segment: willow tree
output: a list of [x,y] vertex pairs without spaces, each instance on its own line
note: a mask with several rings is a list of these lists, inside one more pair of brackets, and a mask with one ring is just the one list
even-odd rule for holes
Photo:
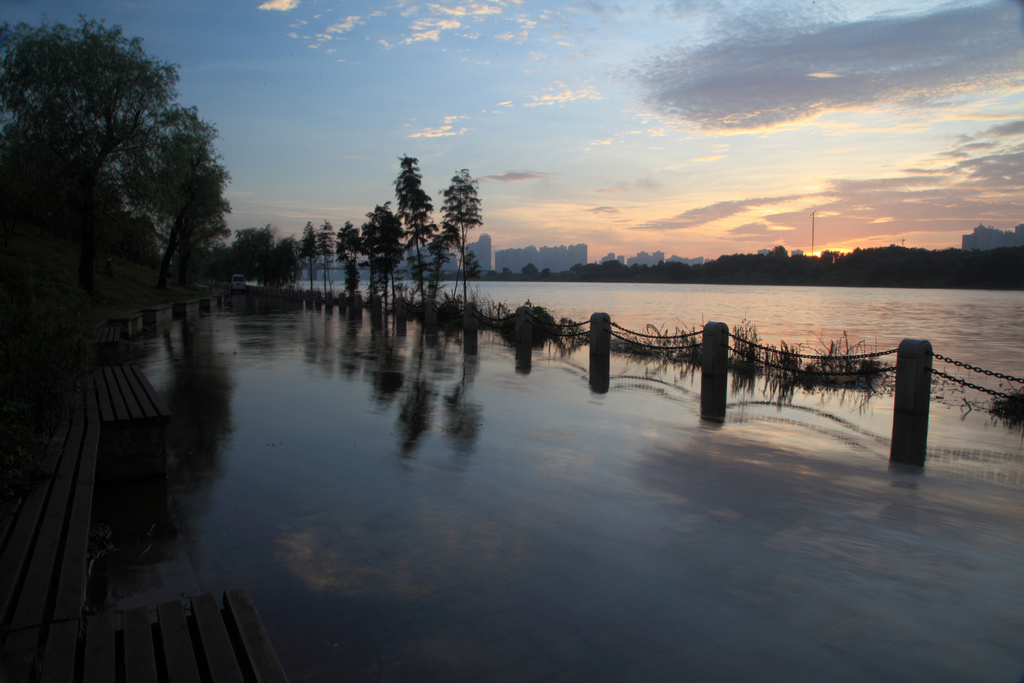
[[167,226],[167,240],[159,270],[157,288],[165,288],[172,258],[178,256],[179,274],[179,284],[187,284],[190,260],[195,251],[208,247],[215,241],[231,235],[223,218],[231,209],[224,195],[230,176],[219,162],[220,158],[214,146],[217,130],[199,117],[195,108],[172,108],[167,114],[165,128],[154,148],[156,156],[153,162],[155,168],[149,177],[153,180],[151,194],[158,215]]
[[[444,202],[442,206],[443,217],[442,230],[458,251],[459,259],[458,267],[462,274],[463,286],[463,301],[466,301],[467,294],[466,271],[466,249],[470,230],[482,225],[481,210],[481,202],[477,193],[478,181],[471,177],[467,169],[461,169],[451,180],[449,187],[443,191]],[[455,286],[458,286],[458,273]]]
[[422,251],[430,242],[438,227],[430,221],[430,215],[433,209],[429,196],[422,188],[422,177],[417,166],[418,159],[404,156],[400,159],[401,171],[395,182],[397,205],[397,215],[404,225],[407,249],[415,249],[416,259],[413,274],[417,282],[420,298],[424,297],[425,266]]
[[97,246],[97,233],[103,212],[110,204],[123,203],[126,188],[140,181],[139,163],[160,131],[165,112],[176,95],[177,72],[175,66],[146,55],[140,38],[125,39],[120,28],[82,18],[76,28],[58,24],[33,27],[22,23],[11,29],[4,24],[5,47],[0,67],[0,95],[4,116],[3,138],[28,148],[41,163],[33,164],[31,172],[38,175],[36,186],[59,186],[65,191],[51,200],[64,202],[77,223],[80,252],[77,280],[86,292],[94,288],[93,268]]

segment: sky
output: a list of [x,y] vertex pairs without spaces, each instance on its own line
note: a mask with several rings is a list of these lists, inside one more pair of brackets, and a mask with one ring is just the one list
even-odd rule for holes
[[0,21],[74,24],[80,14],[122,27],[126,35],[141,37],[146,53],[179,66],[178,100],[219,129],[218,150],[230,175],[231,229],[273,224],[282,235],[299,233],[306,222],[361,225],[374,206],[393,199],[401,155],[416,157],[440,223],[441,192],[461,168],[478,180],[484,223],[495,249],[587,243],[591,262],[610,252],[631,256],[642,250],[690,258],[753,252],[778,245],[810,252],[815,252],[902,244],[931,249],[960,247],[961,236],[980,224],[1008,230],[1024,221],[1024,9],[1021,0],[938,2],[930,0],[727,0],[576,1],[472,0],[0,0]]

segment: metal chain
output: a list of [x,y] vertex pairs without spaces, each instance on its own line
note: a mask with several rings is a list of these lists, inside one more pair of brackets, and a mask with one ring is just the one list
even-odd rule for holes
[[688,350],[697,349],[702,347],[702,343],[698,343],[680,346],[676,345],[659,345],[645,344],[612,332],[611,336],[621,341],[631,344],[654,350]]
[[933,368],[931,372],[952,382],[959,385],[986,393],[996,397],[1010,400],[1014,398],[1013,396],[1005,393],[989,389],[969,382],[961,378],[955,377],[939,370]]
[[569,338],[573,339],[583,337],[584,335],[589,336],[589,331],[582,331],[578,330],[565,333],[552,330],[550,327],[542,327],[537,324],[539,322],[546,326],[549,324],[542,322],[531,317],[527,319],[534,328],[543,333],[552,336],[562,338]]
[[487,315],[477,310],[476,312],[476,316],[479,320],[484,321],[488,321],[494,323],[506,323],[513,320],[516,316],[514,313],[504,317],[505,318],[495,318]]
[[933,357],[940,360],[971,371],[981,373],[985,375],[1019,383],[1024,383],[1024,379],[1013,377],[1000,373],[984,369],[959,361],[954,360],[933,352]]
[[622,331],[635,336],[646,338],[663,340],[672,339],[683,339],[695,337],[703,332],[701,331],[696,331],[692,333],[668,336],[646,334],[627,329],[611,321],[611,326]]

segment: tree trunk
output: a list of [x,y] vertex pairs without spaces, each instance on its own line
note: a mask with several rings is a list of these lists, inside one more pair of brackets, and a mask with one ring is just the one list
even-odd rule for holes
[[179,251],[178,283],[183,286],[188,284],[188,269],[190,257],[190,251],[187,246],[183,243]]
[[177,248],[179,231],[182,218],[180,213],[172,225],[171,231],[168,240],[168,244],[161,260],[157,286],[158,289],[165,289],[169,274],[170,263]]

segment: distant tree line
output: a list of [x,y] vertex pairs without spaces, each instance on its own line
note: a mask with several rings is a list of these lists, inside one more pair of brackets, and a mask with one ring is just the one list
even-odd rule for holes
[[784,247],[777,247],[768,254],[734,254],[696,265],[663,261],[656,266],[636,265],[627,266],[615,260],[597,264],[577,264],[569,271],[559,273],[539,272],[530,263],[519,273],[491,271],[486,277],[501,280],[538,280],[561,281],[787,285],[1005,289],[1024,289],[1024,247],[1002,248],[983,251],[965,251],[958,249],[933,250],[890,246],[854,250],[848,253],[825,251],[818,256],[789,256]]
[[214,146],[218,131],[199,117],[197,110],[174,103],[178,78],[176,66],[145,54],[140,38],[125,39],[120,29],[83,17],[77,26],[0,24],[0,214],[5,242],[18,224],[33,225],[57,239],[77,242],[79,248],[78,283],[87,293],[94,288],[94,263],[98,252],[136,262],[160,266],[157,287],[164,287],[176,261],[178,281],[187,282],[193,263],[228,233],[224,217],[231,209],[223,194],[230,179]]

